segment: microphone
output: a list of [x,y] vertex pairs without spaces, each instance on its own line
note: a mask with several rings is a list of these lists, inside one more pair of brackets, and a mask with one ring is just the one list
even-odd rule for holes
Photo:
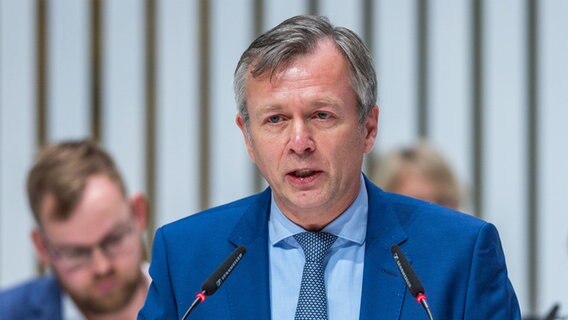
[[201,286],[201,291],[196,294],[196,298],[190,306],[183,315],[182,320],[186,320],[191,312],[197,305],[205,300],[207,296],[213,295],[229,275],[241,259],[246,252],[246,248],[244,246],[240,246],[235,249],[217,269],[205,280]]
[[560,305],[559,304],[555,304],[550,311],[546,316],[544,320],[554,320],[558,318],[558,313]]
[[391,252],[398,268],[404,280],[407,287],[412,295],[417,301],[424,309],[429,319],[434,320],[427,301],[424,288],[421,282],[403,253],[399,246],[395,244],[391,246]]

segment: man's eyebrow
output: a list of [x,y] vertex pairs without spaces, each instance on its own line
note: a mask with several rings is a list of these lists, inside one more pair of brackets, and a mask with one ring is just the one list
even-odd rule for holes
[[263,112],[267,112],[278,111],[282,110],[284,108],[279,104],[268,104],[259,107],[259,111]]
[[[315,108],[323,106],[330,106],[335,107],[340,105],[341,101],[337,99],[323,98],[322,99],[318,99],[314,101],[309,104],[310,107]],[[279,111],[285,108],[280,104],[269,104],[261,106],[258,109],[263,112],[278,111]]]
[[319,99],[312,103],[313,106],[316,107],[327,106],[336,107],[340,105],[340,100],[336,99],[325,98],[323,99]]

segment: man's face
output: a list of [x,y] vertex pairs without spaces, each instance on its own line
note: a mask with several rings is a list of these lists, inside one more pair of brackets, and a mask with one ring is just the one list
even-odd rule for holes
[[397,178],[396,182],[390,191],[402,194],[427,201],[432,203],[436,203],[454,209],[458,209],[458,205],[449,197],[444,193],[444,187],[438,184],[414,167],[407,165],[403,172]]
[[88,179],[82,198],[68,220],[61,221],[54,218],[54,199],[50,194],[43,198],[40,215],[43,229],[33,236],[37,248],[40,241],[38,250],[43,261],[51,266],[62,286],[84,312],[102,314],[120,310],[129,303],[144,279],[140,267],[143,254],[141,235],[145,226],[145,217],[137,213],[115,184],[107,176],[95,175]]
[[297,224],[309,229],[317,229],[324,226],[344,211],[358,195],[363,155],[371,150],[377,133],[378,107],[374,108],[367,120],[361,126],[359,119],[356,94],[350,84],[349,65],[332,43],[326,40],[320,42],[313,53],[296,58],[292,63],[272,78],[264,76],[255,79],[249,76],[246,86],[246,96],[250,122],[248,129],[241,116],[237,114],[237,123],[244,135],[248,153],[270,185],[277,203],[285,215]]

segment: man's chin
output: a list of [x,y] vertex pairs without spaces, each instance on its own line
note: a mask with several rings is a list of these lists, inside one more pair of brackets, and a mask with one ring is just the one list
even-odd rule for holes
[[97,295],[96,297],[91,296],[87,297],[83,297],[78,299],[74,299],[80,308],[90,313],[97,314],[103,314],[112,313],[120,310],[126,306],[130,301],[134,293],[127,292],[124,290],[117,290],[112,292],[109,292],[102,296]]
[[91,288],[92,289],[91,294],[86,295],[76,295],[70,292],[69,294],[78,306],[78,307],[86,312],[96,314],[106,314],[116,312],[127,306],[131,301],[136,293],[139,283],[140,282],[132,282],[117,286],[112,290],[105,290],[105,292]]
[[322,194],[320,190],[311,190],[305,191],[298,192],[293,195],[292,202],[299,210],[316,210],[323,207],[327,203],[326,198]]

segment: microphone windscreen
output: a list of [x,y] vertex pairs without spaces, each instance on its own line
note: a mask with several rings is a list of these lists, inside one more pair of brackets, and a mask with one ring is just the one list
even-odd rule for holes
[[204,282],[201,287],[202,291],[208,296],[214,294],[236,265],[239,262],[246,251],[245,247],[240,246],[235,249],[227,259],[217,268],[215,272],[210,275]]
[[420,293],[424,294],[424,287],[400,248],[398,245],[392,245],[391,250],[393,257],[406,284],[409,290],[413,297],[417,297]]

